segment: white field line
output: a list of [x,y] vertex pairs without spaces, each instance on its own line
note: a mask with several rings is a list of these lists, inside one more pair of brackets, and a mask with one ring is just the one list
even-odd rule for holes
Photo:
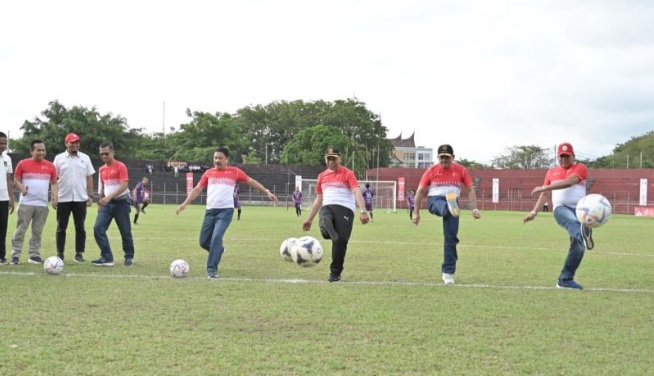
[[[490,284],[465,284],[445,285],[441,283],[429,282],[423,282],[397,281],[393,282],[387,281],[342,281],[334,285],[357,285],[387,287],[412,287],[465,288],[519,290],[560,290],[555,285],[549,286],[494,285]],[[71,278],[124,279],[148,279],[153,280],[164,279],[169,280],[173,278],[169,276],[137,275],[75,273],[64,273],[58,276],[52,276],[52,278],[62,277]],[[222,277],[217,281],[234,282],[262,283],[305,284],[330,284],[329,282],[320,280],[290,279],[227,278]],[[596,287],[594,288],[585,288],[584,291],[631,293],[639,293],[654,294],[654,289],[637,289],[610,287]],[[4,275],[11,276],[23,276],[27,277],[45,274],[41,272],[19,272],[1,271],[0,276]],[[186,277],[185,280],[205,281],[216,284],[216,280],[208,281],[206,277]]]

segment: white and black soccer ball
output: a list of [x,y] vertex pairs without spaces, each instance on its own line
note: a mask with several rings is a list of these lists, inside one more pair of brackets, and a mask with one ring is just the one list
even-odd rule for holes
[[612,213],[612,207],[607,198],[599,194],[589,194],[581,199],[577,204],[576,209],[576,215],[580,222],[591,228],[597,228],[607,223]]
[[176,259],[171,263],[170,268],[170,273],[172,277],[177,278],[182,278],[187,276],[190,270],[190,268],[189,264],[186,260],[180,259]]
[[46,259],[43,264],[44,271],[48,274],[55,275],[59,275],[63,270],[64,266],[64,262],[59,257],[55,256],[51,256]]
[[292,237],[286,239],[281,243],[280,248],[280,254],[283,259],[288,262],[292,262],[294,261],[291,253],[292,251],[292,246],[298,238]]
[[297,239],[291,247],[291,255],[295,263],[302,267],[313,267],[321,262],[323,254],[323,250],[322,246],[318,240],[310,236],[306,236]]

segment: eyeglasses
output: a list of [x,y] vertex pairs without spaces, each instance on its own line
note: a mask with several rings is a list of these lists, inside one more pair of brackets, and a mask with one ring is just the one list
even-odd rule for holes
[[444,156],[438,156],[439,159],[448,160],[452,158],[450,156],[446,156],[442,155]]
[[103,156],[108,156],[111,154],[108,152],[101,152],[100,155]]

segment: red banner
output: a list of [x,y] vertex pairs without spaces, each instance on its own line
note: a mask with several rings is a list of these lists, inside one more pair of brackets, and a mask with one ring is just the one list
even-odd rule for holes
[[194,187],[193,177],[193,173],[192,172],[188,172],[187,174],[186,172],[186,180],[187,196],[190,192]]
[[400,202],[405,200],[405,178],[403,177],[398,177],[398,193],[397,191],[398,201],[400,201]]
[[637,216],[654,217],[654,207],[638,206],[637,205],[634,209],[634,215]]

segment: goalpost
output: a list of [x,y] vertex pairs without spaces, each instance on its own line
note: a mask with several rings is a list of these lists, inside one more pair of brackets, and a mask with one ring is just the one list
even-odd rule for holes
[[[359,184],[362,191],[365,189],[365,185],[369,184],[370,188],[373,192],[373,210],[384,210],[388,212],[396,213],[397,197],[397,181],[387,181],[359,180]],[[302,179],[302,185],[301,189],[302,193],[302,206],[310,207],[315,199],[316,195],[316,189],[317,179]]]

